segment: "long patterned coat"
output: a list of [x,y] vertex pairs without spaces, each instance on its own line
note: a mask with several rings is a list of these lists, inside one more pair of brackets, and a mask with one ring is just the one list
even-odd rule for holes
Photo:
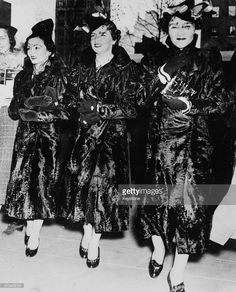
[[11,161],[14,142],[18,121],[14,121],[9,118],[8,111],[8,107],[13,96],[13,90],[14,78],[17,72],[19,72],[23,67],[24,56],[23,53],[15,51],[9,51],[3,54],[0,54],[0,113],[0,170],[1,168],[0,177],[0,205],[4,204],[6,195],[7,184],[9,179],[10,173]]
[[[205,52],[196,48],[195,41],[182,50],[192,58],[190,64],[178,71],[162,91],[158,85],[157,68],[152,64],[150,71],[153,81],[149,84],[154,102],[151,110],[151,114],[148,137],[147,156],[147,182],[155,188],[156,196],[146,197],[144,206],[140,208],[139,219],[143,236],[147,239],[153,235],[159,235],[163,238],[165,245],[169,248],[174,236],[176,241],[178,253],[199,253],[203,252],[209,233],[209,219],[207,215],[207,197],[208,189],[207,185],[210,181],[212,147],[208,124],[209,118],[220,114],[224,112],[227,104],[227,96],[224,86],[221,63],[217,56],[209,50]],[[170,109],[160,98],[161,94],[171,97],[176,96],[185,96],[192,104],[190,112],[185,114],[181,111]],[[167,54],[167,58],[176,55],[180,52],[169,40]]]
[[62,95],[65,91],[67,81],[65,73],[65,69],[60,60],[52,59],[51,65],[47,65],[42,73],[32,76],[33,71],[32,66],[27,67],[16,76],[14,86],[14,95],[9,108],[9,115],[14,120],[19,120],[14,146],[10,179],[8,184],[6,200],[6,211],[9,216],[21,219],[42,219],[55,217],[56,211],[56,199],[57,191],[56,186],[59,179],[60,169],[59,161],[60,149],[60,120],[67,119],[66,113],[62,111],[43,113],[44,117],[42,122],[27,122],[20,119],[19,112],[19,108],[25,108],[24,101],[31,96],[39,96],[44,94],[46,86],[50,86],[56,89],[59,104],[63,107],[63,99]]
[[138,81],[138,77],[136,64],[120,48],[111,61],[96,72],[94,58],[88,64],[80,64],[71,71],[71,92],[70,96],[75,96],[71,103],[75,105],[78,101],[79,91],[82,89],[85,94],[92,90],[100,102],[108,108],[110,113],[106,118],[91,126],[84,128],[78,127],[78,132],[69,165],[66,188],[67,194],[64,206],[63,216],[72,221],[86,223],[91,223],[95,228],[96,232],[109,232],[126,230],[128,226],[129,212],[129,207],[120,205],[119,202],[118,185],[129,183],[127,132],[126,120],[136,116],[136,98],[142,98],[143,94],[143,87]]

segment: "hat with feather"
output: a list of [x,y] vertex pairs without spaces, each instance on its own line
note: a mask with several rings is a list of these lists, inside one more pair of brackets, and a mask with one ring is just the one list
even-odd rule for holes
[[199,25],[201,19],[204,13],[207,13],[214,14],[213,7],[211,1],[212,0],[187,0],[183,1],[172,1],[171,5],[170,5],[164,10],[163,11],[163,17],[161,22],[162,24],[163,30],[166,31],[167,29],[165,25],[169,23],[170,19],[174,16],[179,17],[179,18]]
[[88,14],[83,21],[82,25],[79,26],[79,25],[75,27],[74,31],[85,31],[86,33],[90,33],[98,28],[103,25],[107,23],[111,22],[109,15],[102,0],[96,0],[95,3],[94,8],[94,12],[93,10],[92,14]]

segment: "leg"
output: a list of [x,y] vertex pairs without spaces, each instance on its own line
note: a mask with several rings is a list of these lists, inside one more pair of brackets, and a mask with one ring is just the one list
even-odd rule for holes
[[90,224],[85,224],[83,225],[84,233],[82,239],[80,243],[80,245],[79,252],[81,257],[83,258],[87,258],[88,254],[88,250],[89,242],[91,238],[92,234],[92,225]]
[[170,277],[171,283],[173,286],[177,285],[183,282],[184,274],[185,269],[189,258],[189,254],[179,254],[176,246],[176,249],[174,263],[170,272],[169,277]]
[[33,228],[34,222],[34,220],[27,220],[26,223],[26,227],[25,232],[27,237],[28,235],[28,238],[31,234]]
[[[37,249],[39,245],[39,241],[40,233],[43,223],[43,220],[39,219],[35,220],[31,220],[33,221],[29,224],[30,232],[30,236],[27,247],[32,250]],[[27,222],[27,230],[28,228],[28,220]]]
[[[8,218],[8,223],[9,221],[7,228],[3,231],[1,232],[5,235],[9,235],[13,234],[16,230],[21,231],[23,231],[23,227],[24,227],[23,221],[21,221],[15,218],[14,219],[10,218]],[[3,211],[4,209],[4,204],[2,207]]]
[[149,263],[149,274],[151,278],[156,278],[161,272],[163,268],[163,264],[165,253],[165,246],[161,236],[153,235],[152,237],[152,241],[154,249],[152,255],[151,259]]
[[161,237],[162,236],[153,235],[152,237],[152,241],[154,249],[153,251],[152,258],[154,260],[159,264],[162,264],[164,260],[165,252],[165,246],[163,241]]
[[82,248],[83,246],[86,249],[88,249],[89,243],[90,240],[93,232],[93,229],[91,224],[84,224],[83,226],[84,232],[83,237],[81,241]]
[[94,227],[93,227],[92,231],[92,235],[89,243],[88,256],[89,259],[91,260],[95,260],[98,256],[98,254],[99,242],[102,234],[100,233],[96,233]]

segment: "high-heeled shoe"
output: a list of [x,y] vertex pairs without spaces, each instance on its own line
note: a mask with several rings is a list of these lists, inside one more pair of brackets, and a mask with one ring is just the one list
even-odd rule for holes
[[99,265],[100,261],[100,249],[98,246],[98,256],[95,260],[91,260],[88,258],[87,257],[87,262],[86,262],[88,267],[91,268],[95,268]]
[[149,263],[149,274],[151,278],[156,278],[161,272],[163,268],[163,264],[159,264],[155,261],[157,260],[151,259]]
[[167,277],[167,280],[170,288],[170,292],[185,292],[185,287],[184,282],[182,282],[178,284],[173,286],[170,278],[170,272]]
[[38,251],[39,245],[39,241],[38,243],[38,247],[35,249],[31,249],[27,246],[25,251],[25,255],[28,257],[32,257],[36,255]]
[[85,259],[86,258],[87,258],[88,253],[88,249],[84,248],[82,245],[82,240],[80,243],[79,252],[81,257]]

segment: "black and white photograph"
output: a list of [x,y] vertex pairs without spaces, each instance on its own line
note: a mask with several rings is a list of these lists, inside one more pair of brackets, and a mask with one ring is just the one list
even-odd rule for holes
[[236,39],[236,0],[0,0],[0,292],[96,292],[236,292]]

